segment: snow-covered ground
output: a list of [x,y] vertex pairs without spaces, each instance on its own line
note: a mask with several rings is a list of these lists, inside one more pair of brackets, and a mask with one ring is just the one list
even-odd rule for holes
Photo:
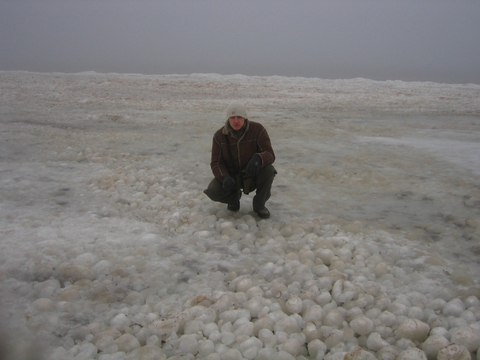
[[[480,340],[480,86],[413,82],[230,76],[207,74],[153,76],[86,73],[79,74],[0,72],[0,281],[2,338],[12,358],[79,359],[341,359],[350,352],[350,358],[381,359],[436,357],[441,348],[444,353],[467,348],[475,359]],[[212,177],[209,166],[212,135],[224,123],[223,110],[232,99],[246,103],[251,119],[265,125],[273,142],[278,172],[268,206],[273,216],[267,220],[257,219],[251,208],[252,195],[242,197],[239,213],[227,212],[225,205],[213,203],[202,192]]]

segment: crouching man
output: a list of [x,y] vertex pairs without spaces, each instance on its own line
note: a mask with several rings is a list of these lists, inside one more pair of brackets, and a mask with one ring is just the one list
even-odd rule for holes
[[257,190],[253,199],[253,209],[259,217],[265,219],[270,217],[270,211],[264,206],[271,195],[271,188],[276,171],[272,164],[275,158],[270,139],[266,130],[261,124],[248,120],[247,112],[244,106],[237,102],[233,102],[226,109],[226,124],[214,133],[211,158],[211,167],[214,177],[204,192],[213,201],[227,204],[228,210],[235,211],[240,210],[240,200],[242,192],[246,194],[252,191]]

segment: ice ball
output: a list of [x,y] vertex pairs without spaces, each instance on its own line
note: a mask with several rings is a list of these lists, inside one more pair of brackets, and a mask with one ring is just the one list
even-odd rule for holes
[[275,358],[275,356],[277,353],[277,351],[275,349],[271,348],[263,348],[258,351],[257,359],[260,360],[267,360]]
[[130,320],[125,314],[121,313],[117,315],[112,319],[110,321],[110,325],[114,326],[119,330],[124,328],[130,326],[131,321]]
[[175,352],[179,355],[185,355],[190,354],[194,355],[198,352],[199,348],[199,345],[197,341],[196,335],[190,334],[185,334],[180,337],[178,346],[178,350]]
[[173,333],[176,333],[180,325],[180,319],[176,318],[170,319],[166,319],[162,318],[160,319],[156,319],[148,323],[148,328],[153,335],[156,335],[163,339],[167,338],[169,336]]
[[39,298],[32,303],[32,307],[37,311],[40,312],[44,312],[51,311],[55,309],[55,302],[50,299],[46,298]]
[[255,337],[251,337],[239,344],[239,349],[243,356],[247,359],[254,359],[257,355],[258,351],[263,347],[263,345],[262,341]]
[[468,349],[461,345],[455,344],[450,344],[450,345],[442,349],[438,352],[437,360],[471,360],[471,356],[469,351],[468,350]]
[[303,303],[301,298],[295,295],[291,295],[288,299],[285,304],[285,308],[287,312],[291,314],[296,313],[298,314],[302,311]]
[[388,346],[389,344],[386,340],[382,339],[381,335],[377,332],[373,332],[368,336],[367,341],[367,347],[369,350],[378,351],[384,347]]
[[[254,323],[253,323],[249,321],[245,318],[241,318],[241,319],[245,319],[246,321],[242,323],[237,326],[234,333],[238,336],[239,335],[253,336],[254,332]],[[238,319],[235,323],[236,326],[238,321]]]
[[317,339],[321,337],[322,333],[321,331],[314,322],[307,322],[303,330],[303,334],[305,335],[306,341],[307,343],[315,339]]
[[254,298],[255,297],[260,297],[260,298],[264,296],[264,291],[259,286],[255,285],[256,286],[253,286],[246,291],[247,298],[250,299]]
[[279,346],[279,350],[284,351],[295,357],[300,354],[301,349],[300,344],[294,339],[290,338],[284,343]]
[[271,318],[267,316],[268,317],[263,317],[259,319],[254,322],[254,327],[253,332],[255,336],[258,336],[259,332],[263,329],[267,329],[273,331],[273,328],[274,324]]
[[426,353],[428,359],[430,360],[434,360],[437,358],[438,352],[442,349],[446,347],[450,344],[450,341],[443,336],[441,335],[430,335],[421,346],[422,350]]
[[355,333],[366,336],[372,333],[374,329],[374,324],[372,320],[367,317],[362,315],[354,319],[350,322],[350,326]]
[[95,276],[93,270],[85,266],[66,263],[60,265],[59,272],[60,272],[59,277],[60,278],[71,281],[73,283],[83,279],[94,280]]
[[474,307],[480,307],[480,300],[475,296],[470,296],[465,299],[465,305],[467,308]]
[[334,254],[332,250],[328,249],[323,249],[317,252],[318,259],[319,258],[320,258],[324,264],[328,266],[331,265],[331,262],[335,255]]
[[136,349],[140,347],[140,344],[136,337],[131,334],[127,333],[126,333],[122,335],[114,342],[118,345],[118,350],[127,353],[129,353]]
[[205,357],[215,352],[215,346],[212,340],[204,340],[199,342],[198,352],[200,356]]
[[442,327],[433,327],[430,332],[429,335],[431,336],[436,335],[440,335],[446,338],[446,339],[450,339],[450,334],[446,328]]
[[386,263],[385,262],[381,262],[377,264],[376,264],[373,270],[373,274],[374,273],[376,278],[380,278],[388,272],[388,267]]
[[222,331],[221,334],[222,334],[221,341],[224,345],[228,346],[232,345],[235,341],[236,337],[232,332],[226,331]]
[[228,294],[222,294],[218,300],[211,306],[211,308],[219,313],[222,313],[234,307],[235,301],[233,297]]
[[110,261],[106,260],[101,260],[94,265],[92,269],[98,275],[103,275],[108,274],[108,272],[110,268],[112,265]]
[[103,351],[113,344],[114,344],[114,340],[112,336],[108,335],[106,335],[99,338],[98,339],[95,343],[95,346],[101,351]]
[[127,358],[127,360],[165,360],[168,358],[167,357],[164,353],[160,348],[161,347],[147,345],[142,347],[137,348],[131,352]]
[[263,303],[263,298],[259,297],[254,297],[250,299],[245,303],[245,307],[249,312],[252,318],[257,318],[262,310],[264,306]]
[[398,328],[396,332],[397,339],[405,338],[414,341],[422,342],[426,340],[430,329],[429,325],[417,319],[408,319],[402,323]]
[[289,334],[297,333],[301,331],[300,327],[296,319],[292,316],[289,316],[284,318],[277,321],[274,326],[275,333],[282,332]]
[[248,278],[244,278],[237,282],[236,287],[236,291],[239,292],[246,292],[253,286],[253,282],[252,280]]
[[214,331],[218,331],[219,329],[217,324],[212,322],[212,323],[205,324],[203,328],[202,327],[202,332],[204,336],[208,338],[212,332],[213,333]]
[[196,334],[197,332],[201,332],[204,326],[204,325],[201,321],[195,320],[190,320],[192,321],[187,321],[184,326],[184,334]]
[[424,316],[424,313],[422,309],[418,307],[414,306],[413,306],[408,309],[407,315],[409,318],[413,318],[421,320],[423,320]]
[[425,353],[421,350],[415,347],[410,347],[400,353],[396,360],[428,360]]
[[190,309],[190,313],[196,318],[194,319],[200,321],[204,324],[207,324],[215,321],[217,316],[214,310],[210,308],[207,308],[203,306],[195,306]]
[[480,335],[479,331],[470,326],[462,326],[453,330],[451,334],[451,341],[456,344],[462,345],[466,348],[471,352],[475,351],[480,348]]
[[243,360],[243,358],[241,352],[237,349],[233,349],[223,346],[224,347],[219,347],[219,349],[217,349],[217,353],[219,353],[222,360]]
[[332,299],[331,295],[329,291],[323,291],[315,297],[315,301],[318,305],[323,306],[324,306],[332,301]]
[[366,351],[359,347],[356,347],[355,349],[344,356],[343,360],[377,360],[377,359],[374,354],[370,353],[371,352]]
[[307,348],[308,346],[308,351],[312,358],[317,359],[322,359],[325,354],[327,350],[327,347],[325,343],[318,339],[315,339],[308,343]]
[[83,253],[76,257],[73,261],[74,264],[84,266],[89,267],[93,266],[96,262],[96,258],[93,254],[89,253]]
[[79,353],[75,356],[75,359],[81,360],[85,360],[94,358],[94,356],[96,356],[98,351],[96,347],[92,344],[88,342],[85,342],[80,345],[78,351],[79,349]]
[[335,352],[336,351],[332,350],[334,347],[338,347],[339,345],[342,349],[345,346],[343,342],[344,340],[343,332],[339,330],[335,329],[333,329],[330,333],[325,339],[325,343],[327,347],[327,348],[331,350],[331,352]]
[[296,360],[294,359],[296,358],[287,352],[282,350],[275,354],[275,360]]
[[315,304],[306,309],[302,317],[305,322],[309,322],[310,321],[316,324],[317,326],[321,324],[322,320],[325,315],[325,313],[320,305]]
[[272,284],[270,291],[274,298],[279,299],[277,300],[283,301],[287,300],[289,296],[289,293],[287,288],[284,284],[274,281]]
[[269,347],[274,348],[277,344],[277,342],[275,334],[269,329],[261,329],[258,334],[258,338],[262,341],[263,345],[268,348]]
[[466,310],[465,305],[462,301],[461,299],[457,298],[446,303],[442,310],[443,314],[446,316],[450,316],[459,317],[462,313],[462,312]]
[[325,316],[323,323],[324,325],[329,326],[340,328],[342,326],[344,319],[344,314],[338,309],[331,309],[333,310],[329,310]]
[[377,352],[377,356],[378,360],[396,360],[399,354],[399,350],[396,346],[390,345],[381,349]]

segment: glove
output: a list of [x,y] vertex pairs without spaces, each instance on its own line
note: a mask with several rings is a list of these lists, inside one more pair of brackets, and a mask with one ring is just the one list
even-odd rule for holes
[[229,175],[225,175],[222,179],[222,185],[225,191],[230,192],[234,187],[236,183],[234,178]]
[[247,176],[257,176],[260,170],[262,164],[262,160],[259,154],[254,154],[249,162],[246,167],[245,170]]

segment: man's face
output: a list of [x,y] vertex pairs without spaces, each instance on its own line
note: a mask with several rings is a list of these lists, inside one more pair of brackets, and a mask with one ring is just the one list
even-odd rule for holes
[[245,121],[246,120],[242,117],[238,116],[233,116],[228,119],[228,120],[231,127],[236,131],[240,130],[244,125]]

